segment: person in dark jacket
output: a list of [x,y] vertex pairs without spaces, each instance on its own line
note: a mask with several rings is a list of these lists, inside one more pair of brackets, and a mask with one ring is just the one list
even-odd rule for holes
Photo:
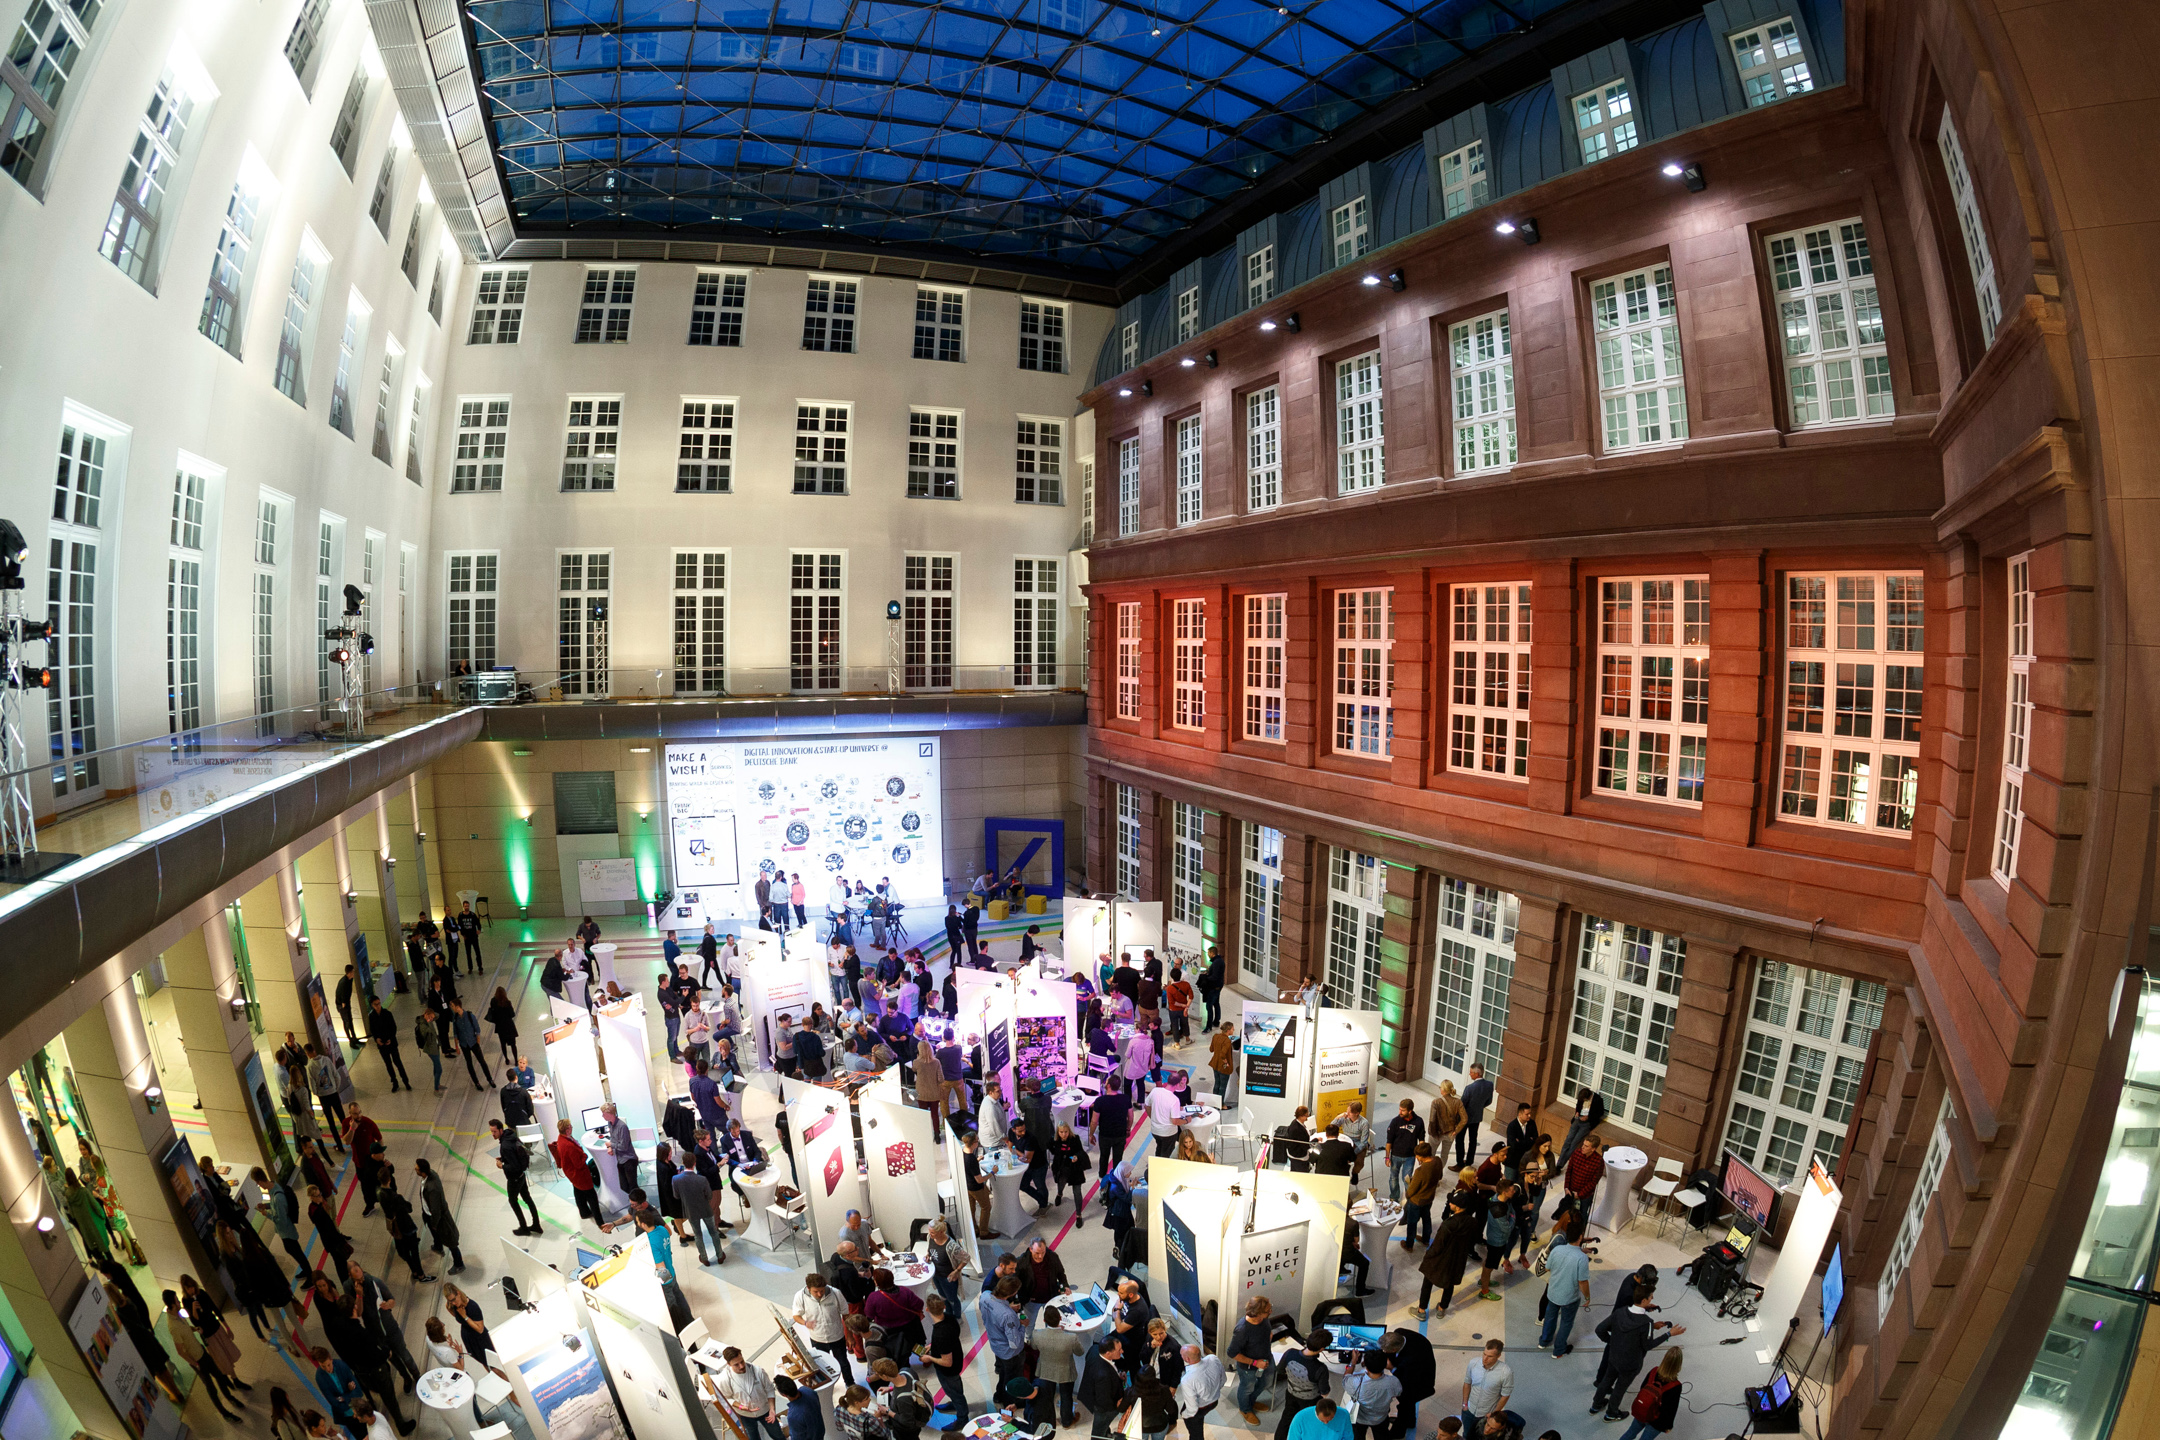
[[334,990],[334,1005],[344,1025],[347,1043],[356,1051],[365,1043],[359,1038],[359,1032],[355,1027],[351,1008],[356,986],[354,966],[347,965]]
[[513,1129],[534,1124],[537,1115],[529,1090],[523,1084],[518,1071],[514,1067],[505,1072],[506,1082],[499,1091],[503,1117],[507,1125]]
[[1418,1304],[1411,1313],[1425,1319],[1435,1285],[1441,1288],[1440,1310],[1443,1314],[1451,1302],[1454,1289],[1461,1284],[1473,1246],[1482,1238],[1485,1219],[1485,1196],[1473,1183],[1463,1182],[1446,1198],[1446,1208],[1437,1235],[1419,1264],[1423,1280]]
[[1478,1134],[1484,1114],[1493,1101],[1494,1087],[1481,1064],[1474,1063],[1468,1068],[1469,1079],[1460,1096],[1465,1112],[1467,1123],[1457,1139],[1457,1166],[1469,1164],[1478,1152]]
[[1074,1222],[1075,1227],[1085,1224],[1081,1217],[1085,1203],[1085,1187],[1091,1164],[1086,1147],[1070,1126],[1060,1124],[1050,1145],[1050,1160],[1052,1176],[1058,1188],[1052,1204],[1062,1204],[1067,1190],[1073,1192]]
[[1121,1342],[1113,1335],[1088,1358],[1080,1385],[1079,1399],[1092,1413],[1091,1440],[1108,1440],[1114,1423],[1121,1415],[1125,1407],[1126,1374],[1123,1367]]
[[469,971],[475,974],[481,973],[481,960],[479,945],[480,921],[471,909],[470,902],[465,902],[454,922],[455,928],[463,944]]
[[1584,1088],[1578,1091],[1575,1110],[1558,1161],[1558,1169],[1564,1174],[1568,1162],[1584,1137],[1597,1129],[1606,1117],[1606,1106],[1602,1097],[1592,1089]]
[[1069,1280],[1061,1258],[1042,1238],[1038,1237],[1031,1241],[1026,1251],[1018,1260],[1018,1272],[1023,1300],[1036,1304],[1047,1302],[1068,1288]]
[[1224,961],[1216,947],[1209,946],[1207,962],[1198,976],[1197,988],[1205,1009],[1205,1028],[1212,1030],[1220,1023],[1220,999],[1226,978]]
[[460,1247],[460,1233],[453,1213],[447,1202],[442,1180],[425,1157],[414,1161],[414,1172],[417,1176],[422,1215],[432,1240],[431,1250],[440,1255],[447,1249],[452,1261],[447,1274],[462,1273],[464,1267]]
[[1107,1178],[1121,1163],[1129,1137],[1131,1102],[1122,1087],[1107,1084],[1093,1103],[1092,1110],[1095,1122],[1099,1172]]
[[1333,1336],[1327,1329],[1316,1327],[1307,1334],[1301,1348],[1286,1351],[1276,1368],[1282,1402],[1276,1430],[1276,1440],[1283,1440],[1297,1414],[1330,1393],[1331,1377],[1322,1357],[1333,1344]]
[[790,1376],[776,1375],[772,1380],[774,1390],[786,1405],[785,1421],[788,1440],[824,1440],[827,1433],[820,1402],[815,1391],[800,1388]]
[[544,964],[541,976],[541,985],[544,993],[557,1000],[564,998],[566,975],[560,953],[556,952],[550,954]]
[[1627,1418],[1618,1407],[1632,1390],[1650,1350],[1669,1339],[1685,1333],[1685,1327],[1656,1322],[1644,1306],[1654,1294],[1654,1277],[1648,1286],[1638,1284],[1633,1303],[1617,1310],[1597,1325],[1595,1334],[1607,1344],[1597,1372],[1591,1407],[1593,1413],[1602,1408],[1608,1421]]
[[1385,1334],[1380,1341],[1380,1351],[1388,1357],[1391,1372],[1403,1387],[1397,1402],[1397,1413],[1380,1440],[1404,1440],[1417,1432],[1417,1406],[1435,1393],[1437,1372],[1435,1353],[1429,1340],[1418,1331],[1396,1328]]
[[413,1085],[401,1059],[398,1026],[395,1015],[384,1007],[380,998],[371,999],[368,1021],[368,1032],[383,1060],[393,1093]]
[[[523,1236],[542,1234],[539,1216],[526,1179],[529,1163],[529,1156],[526,1148],[513,1131],[507,1129],[501,1119],[491,1118],[488,1123],[498,1148],[497,1166],[504,1172],[504,1184],[513,1214],[520,1222],[511,1233]],[[531,1217],[527,1221],[517,1206],[521,1198]]]
[[1534,1108],[1528,1101],[1518,1105],[1515,1119],[1509,1122],[1506,1133],[1506,1164],[1511,1174],[1519,1178],[1522,1166],[1527,1156],[1535,1152],[1540,1144],[1540,1131],[1535,1117]]
[[465,1061],[469,1076],[476,1090],[484,1090],[487,1086],[480,1069],[481,1056],[478,1019],[460,1001],[452,1000],[451,1005],[451,1032]]
[[507,995],[506,987],[499,986],[488,1004],[485,1017],[497,1034],[504,1063],[514,1063],[516,1059],[518,1035],[516,1020],[516,1008]]

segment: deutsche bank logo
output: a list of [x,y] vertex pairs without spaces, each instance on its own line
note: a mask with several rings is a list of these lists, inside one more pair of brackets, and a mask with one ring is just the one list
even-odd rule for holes
[[930,758],[933,754],[934,742],[919,742],[918,752],[919,758]]

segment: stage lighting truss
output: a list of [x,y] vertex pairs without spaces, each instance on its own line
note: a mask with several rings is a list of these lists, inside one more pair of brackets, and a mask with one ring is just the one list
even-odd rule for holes
[[347,586],[347,624],[323,631],[327,660],[339,668],[342,694],[337,702],[343,729],[348,738],[360,738],[365,722],[365,657],[374,653],[375,637],[357,627],[358,609],[353,597],[358,587]]
[[[0,668],[4,668],[4,684],[0,684],[0,875],[28,875],[38,869],[35,816],[27,785],[31,757],[23,737],[22,713],[26,691],[50,689],[54,681],[50,650],[54,627],[47,618],[32,619],[24,613],[24,582],[21,571],[20,532],[11,523],[0,521],[0,540],[8,551],[0,560]],[[35,658],[28,653],[33,646],[40,652]]]

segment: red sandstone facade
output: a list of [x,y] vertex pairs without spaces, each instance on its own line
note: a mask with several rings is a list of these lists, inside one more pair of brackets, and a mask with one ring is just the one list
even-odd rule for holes
[[[1653,1151],[1714,1163],[1757,965],[1776,960],[1886,985],[1888,996],[1840,1163],[1857,1328],[1841,1361],[1832,1434],[1994,1435],[2031,1363],[2098,1172],[2070,1143],[2090,1107],[2106,1108],[2106,1014],[2149,874],[2160,597],[2149,548],[2159,539],[2160,315],[2150,260],[2160,236],[2160,170],[2143,121],[2160,34],[2150,8],[1856,0],[1848,9],[1850,83],[1627,153],[1372,256],[1407,277],[1400,295],[1341,270],[1280,300],[1301,331],[1262,334],[1248,315],[1094,392],[1099,506],[1091,558],[1090,877],[1113,884],[1114,785],[1141,798],[1140,894],[1168,897],[1171,801],[1205,807],[1207,898],[1236,971],[1240,826],[1283,831],[1282,974],[1324,973],[1328,846],[1388,861],[1382,980],[1390,1074],[1418,1075],[1430,1022],[1440,876],[1503,888],[1521,897],[1502,1093],[1552,1106],[1560,1097],[1580,924],[1588,914],[1685,937],[1686,968]],[[1858,571],[1923,576],[1926,638],[1917,794],[1909,834],[1796,823],[1780,812],[1788,576]],[[1601,580],[1692,575],[1709,580],[1707,749],[1700,806],[1678,806],[1599,790]],[[1896,418],[1842,429],[1794,430],[1765,238],[1853,216],[1865,221],[1882,301]],[[1600,277],[1669,263],[1677,291],[1691,436],[1674,450],[1602,454],[1589,293]],[[1505,581],[1531,586],[1530,752],[1520,781],[1450,770],[1449,589]],[[1518,463],[1495,477],[1456,478],[1449,421],[1446,326],[1505,306],[1512,314]],[[1330,621],[1338,591],[1393,590],[1393,742],[1385,761],[1336,749]],[[2015,878],[1993,876],[2010,666],[2009,561],[2030,555],[2032,713]],[[1385,484],[1352,497],[1335,494],[1334,363],[1378,348],[1384,377]],[[1250,594],[1286,596],[1282,740],[1245,738],[1237,614]],[[1935,136],[1945,107],[1963,139],[1990,242],[2004,317],[1989,345]],[[1247,514],[1242,397],[1271,384],[1282,397],[1282,505]],[[1181,729],[1172,716],[1174,603],[1205,600],[1205,723]],[[1875,1298],[1947,1095],[1949,1153],[1886,1308]],[[1204,435],[1202,520],[1173,525],[1174,427],[1196,413]],[[1117,605],[1139,605],[1139,716],[1117,715]],[[1119,449],[1140,442],[1141,525],[1118,539]],[[1692,195],[1658,173],[1668,158],[1701,163],[1710,188]],[[1499,213],[1538,218],[1537,247],[1493,233]],[[1175,363],[1214,350],[1218,368]]]

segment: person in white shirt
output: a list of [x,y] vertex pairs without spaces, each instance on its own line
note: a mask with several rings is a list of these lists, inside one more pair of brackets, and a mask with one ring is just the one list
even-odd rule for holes
[[1226,1380],[1224,1363],[1213,1354],[1206,1354],[1196,1345],[1186,1345],[1180,1353],[1185,1367],[1176,1388],[1178,1411],[1184,1422],[1188,1440],[1204,1440],[1205,1416],[1219,1403]]
[[982,1146],[986,1149],[1000,1144],[1008,1133],[1002,1102],[994,1086],[986,1086],[985,1093],[979,1107],[977,1135]]
[[1514,1379],[1512,1369],[1503,1358],[1505,1346],[1501,1340],[1488,1340],[1479,1358],[1471,1361],[1467,1367],[1462,1393],[1462,1428],[1465,1435],[1482,1434],[1486,1419],[1504,1408],[1512,1391]]
[[838,1362],[843,1386],[854,1383],[844,1338],[843,1323],[845,1306],[841,1297],[828,1283],[822,1274],[812,1272],[792,1301],[792,1318],[808,1332],[813,1347],[830,1355]]
[[1155,1141],[1155,1153],[1159,1156],[1170,1156],[1174,1153],[1179,1129],[1189,1124],[1180,1094],[1167,1085],[1157,1085],[1150,1094],[1147,1103],[1151,1132]]
[[748,1361],[738,1347],[729,1346],[722,1352],[723,1366],[713,1381],[746,1436],[762,1429],[768,1440],[786,1440],[777,1419],[777,1393],[765,1371]]

